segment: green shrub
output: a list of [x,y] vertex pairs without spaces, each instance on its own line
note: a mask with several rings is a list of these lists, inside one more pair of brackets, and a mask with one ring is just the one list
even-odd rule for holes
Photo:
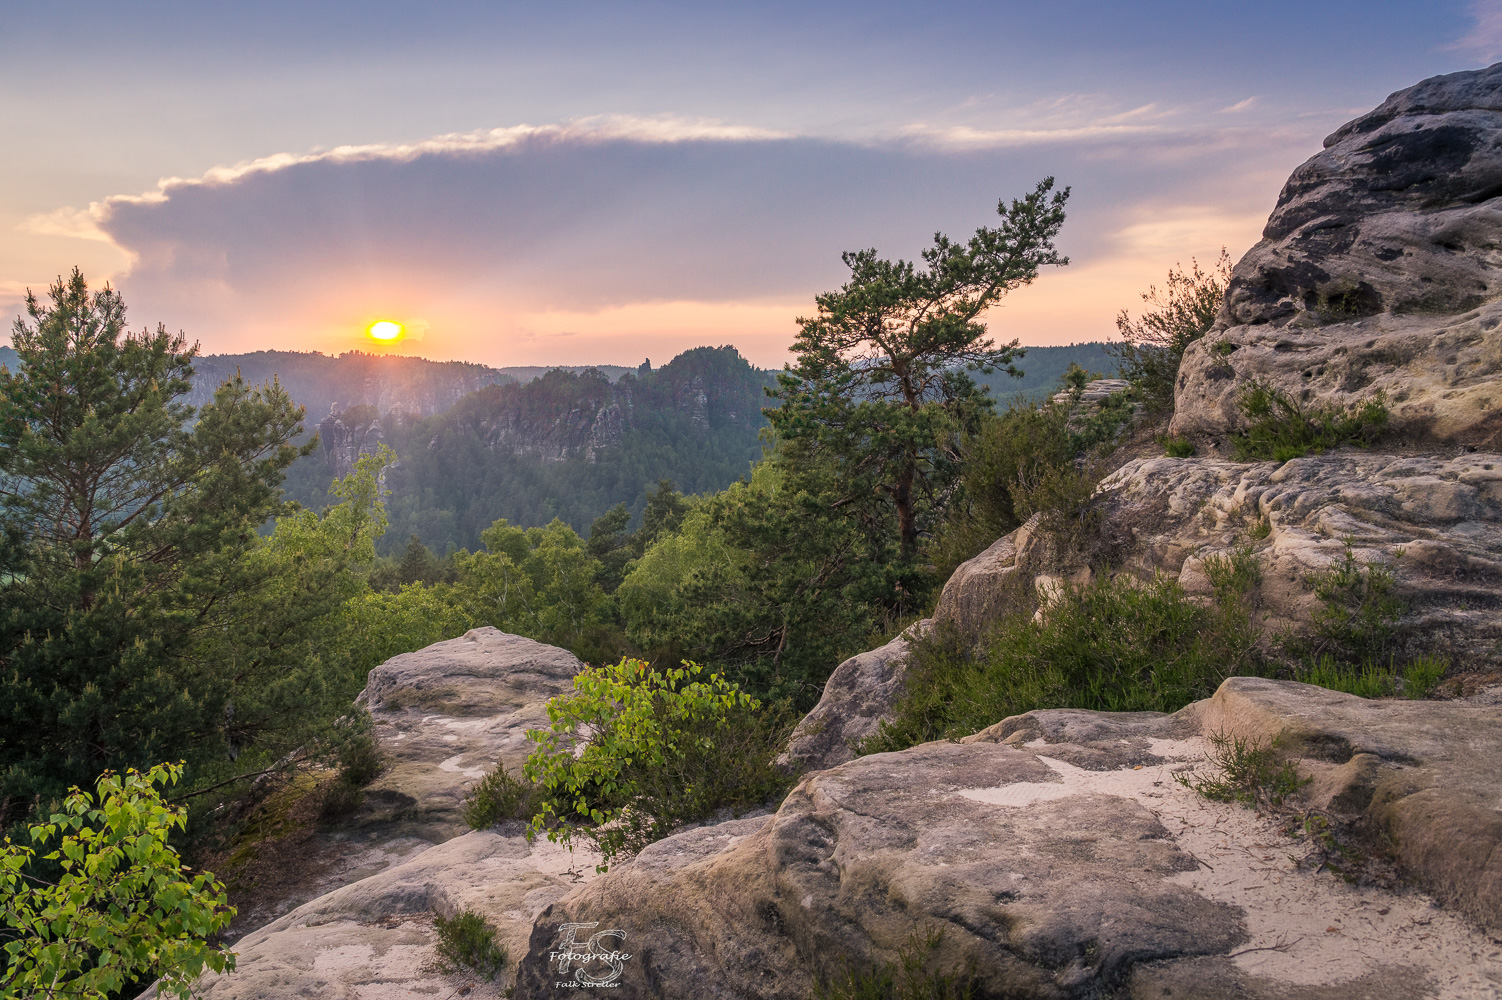
[[1039,514],[1039,527],[1053,538],[1061,548],[1070,551],[1084,552],[1092,548],[1090,542],[1100,528],[1104,513],[1102,499],[1097,490],[1106,468],[1100,455],[1092,454],[1081,460],[1035,469],[1021,475],[1012,488],[1013,506],[1023,522]]
[[1406,610],[1406,603],[1391,594],[1396,578],[1391,568],[1380,563],[1357,561],[1354,551],[1354,539],[1344,539],[1343,556],[1324,570],[1307,576],[1306,582],[1321,603],[1311,617],[1315,638],[1315,654],[1330,653],[1348,663],[1378,662],[1387,659],[1398,621]]
[[1164,435],[1158,439],[1160,444],[1164,447],[1166,456],[1177,458],[1187,458],[1193,456],[1196,450],[1192,441],[1181,435]]
[[660,671],[643,661],[627,658],[614,665],[587,669],[574,677],[574,694],[552,698],[548,706],[550,728],[527,733],[538,745],[524,766],[525,777],[541,787],[542,801],[530,824],[532,836],[546,827],[550,839],[569,843],[581,832],[595,844],[607,864],[616,856],[635,852],[683,824],[706,819],[723,808],[738,813],[763,804],[785,792],[791,779],[772,765],[794,721],[784,709],[769,710],[722,677],[685,660],[683,667]]
[[1271,459],[1282,462],[1346,445],[1366,447],[1378,440],[1385,431],[1389,414],[1381,392],[1364,403],[1342,410],[1326,407],[1308,407],[1265,383],[1253,381],[1242,390],[1237,404],[1250,422],[1247,428],[1233,436],[1233,455],[1239,461]]
[[340,776],[342,780],[356,787],[367,785],[379,774],[383,766],[383,758],[372,732],[369,713],[361,713],[348,735],[336,750]]
[[463,807],[464,818],[471,829],[485,829],[507,820],[530,820],[541,806],[540,790],[533,784],[515,779],[501,764],[487,775],[466,794]]
[[1128,379],[1150,417],[1173,412],[1175,387],[1182,357],[1188,346],[1205,335],[1213,325],[1231,275],[1231,260],[1224,248],[1208,274],[1193,259],[1188,273],[1179,264],[1169,271],[1165,287],[1152,286],[1141,298],[1150,308],[1134,321],[1123,309],[1116,322],[1124,342],[1111,347],[1123,378]]
[[1186,775],[1176,775],[1175,780],[1212,801],[1237,802],[1254,807],[1279,807],[1310,780],[1300,776],[1293,764],[1280,753],[1277,740],[1267,744],[1255,737],[1245,738],[1221,731],[1209,737],[1212,747],[1208,759],[1218,772],[1214,777],[1197,781]]
[[944,577],[958,565],[1021,525],[1027,518],[1019,513],[1016,500],[1023,493],[1022,482],[1036,482],[1050,470],[1071,465],[1077,452],[1068,429],[1068,407],[1051,405],[1036,407],[1027,403],[1013,403],[1003,414],[984,417],[977,433],[958,442],[962,459],[959,490],[947,501],[932,552],[938,576]]
[[1254,668],[1256,635],[1244,604],[1256,577],[1248,552],[1223,557],[1224,568],[1211,571],[1218,599],[1210,605],[1189,598],[1175,580],[1159,576],[1145,583],[1123,576],[1112,579],[1103,574],[1087,586],[1065,586],[1036,621],[1030,604],[1024,602],[992,627],[979,644],[952,628],[936,630],[913,645],[907,690],[890,720],[858,748],[861,753],[903,749],[929,740],[966,735],[1008,717],[1036,709],[1065,707],[1113,711],[1173,711],[1212,693],[1225,677]]
[[822,978],[815,983],[815,1000],[969,1000],[975,995],[974,974],[958,975],[944,973],[936,968],[934,958],[942,939],[942,931],[933,930],[926,934],[915,932],[899,950],[896,962],[858,969],[846,960],[840,974],[828,980]]
[[447,972],[456,967],[465,967],[488,979],[494,979],[503,969],[508,960],[506,949],[495,942],[495,931],[479,913],[466,910],[451,918],[435,916],[434,923],[438,934],[437,955]]

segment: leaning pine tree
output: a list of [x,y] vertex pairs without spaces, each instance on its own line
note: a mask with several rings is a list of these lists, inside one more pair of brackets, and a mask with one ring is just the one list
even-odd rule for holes
[[1068,264],[1053,243],[1064,221],[1068,188],[1056,192],[1049,177],[1024,198],[998,204],[999,226],[980,228],[963,244],[937,233],[920,266],[910,261],[879,259],[874,248],[842,255],[852,275],[841,289],[817,296],[817,315],[799,320],[801,329],[793,348],[797,360],[778,375],[780,406],[765,411],[779,439],[787,467],[825,468],[839,485],[828,498],[832,507],[860,520],[869,531],[890,531],[900,563],[912,564],[928,516],[955,482],[958,458],[951,445],[958,434],[972,430],[991,401],[969,376],[970,371],[1021,373],[1012,363],[1024,353],[1015,340],[999,346],[988,337],[981,315],[1007,293],[1034,280],[1043,266]]

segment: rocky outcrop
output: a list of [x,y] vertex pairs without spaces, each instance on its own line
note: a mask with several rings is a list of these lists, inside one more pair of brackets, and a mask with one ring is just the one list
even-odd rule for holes
[[[486,627],[391,659],[372,670],[358,701],[370,710],[376,742],[383,759],[383,770],[364,790],[358,809],[334,824],[297,832],[295,844],[269,844],[253,848],[268,857],[236,880],[255,883],[237,897],[236,929],[257,927],[322,894],[409,861],[433,847],[470,831],[461,814],[467,789],[499,763],[518,770],[529,750],[524,731],[546,724],[546,700],[569,689],[581,663],[569,652]],[[283,870],[295,854],[295,872]]]
[[325,463],[333,476],[340,478],[348,476],[354,469],[361,455],[375,454],[386,439],[376,409],[367,405],[342,412],[335,402],[328,415],[316,426]]
[[1396,625],[1407,654],[1448,656],[1456,670],[1488,668],[1502,664],[1502,558],[1502,455],[1479,453],[1452,457],[1347,451],[1286,462],[1243,464],[1205,460],[1151,459],[1130,462],[1107,481],[1109,516],[1117,537],[1126,540],[1117,564],[1145,576],[1158,572],[1176,576],[1190,593],[1211,594],[1205,559],[1247,545],[1262,572],[1257,597],[1268,633],[1304,630],[1317,603],[1308,578],[1343,557],[1348,540],[1358,562],[1386,567],[1394,576],[1394,593],[1408,607]]
[[[669,838],[549,907],[538,920],[517,982],[517,997],[590,996],[601,980],[620,984],[619,997],[805,999],[818,981],[896,963],[902,951],[939,933],[928,962],[935,969],[969,979],[983,998],[1152,997],[1364,998],[1486,995],[1502,968],[1493,946],[1456,911],[1495,934],[1502,909],[1502,826],[1494,806],[1502,789],[1502,724],[1489,709],[1450,703],[1371,702],[1290,682],[1232,679],[1212,698],[1172,715],[1042,711],[1011,719],[962,743],[937,743],[858,759],[806,777],[770,819],[738,821]],[[1309,807],[1346,810],[1373,840],[1392,844],[1397,860],[1453,911],[1437,912],[1428,896],[1349,884],[1317,868],[1316,845],[1239,806],[1209,802],[1174,779],[1205,764],[1206,735],[1225,731],[1257,736],[1286,732],[1300,767],[1315,774]],[[596,928],[608,931],[592,948],[582,943]],[[1426,943],[1414,948],[1420,920]]]
[[546,701],[572,689],[572,679],[583,666],[571,652],[483,626],[456,638],[393,658],[373,669],[357,702],[369,709],[387,766],[366,792],[367,800],[389,803],[416,816],[434,839],[447,839],[465,830],[461,813],[463,796],[472,783],[499,764],[518,771],[532,746],[525,738],[526,730],[547,727]]
[[854,758],[856,744],[877,732],[882,719],[889,716],[903,692],[907,654],[912,641],[923,634],[932,623],[925,619],[910,627],[889,643],[846,660],[829,677],[819,703],[799,723],[790,736],[787,751],[778,759],[781,765],[799,773],[835,767]]
[[[1107,479],[1100,488],[1112,569],[1148,578],[1157,573],[1177,578],[1191,594],[1211,595],[1205,560],[1248,548],[1262,574],[1256,597],[1267,634],[1305,630],[1318,603],[1308,578],[1344,557],[1348,540],[1358,563],[1382,566],[1394,575],[1394,593],[1407,607],[1397,624],[1398,638],[1408,654],[1448,656],[1457,671],[1502,667],[1502,471],[1502,454],[1474,453],[1446,456],[1349,450],[1279,463],[1160,458],[1132,460]],[[1077,583],[1090,579],[1091,568],[1075,556],[1062,557],[1034,522],[1006,536],[957,569],[943,590],[933,618],[975,632],[1008,610],[1027,604],[1066,581]]]
[[[514,973],[514,961],[525,952],[534,919],[549,905],[594,874],[595,855],[575,855],[542,839],[530,845],[517,828],[503,831],[475,831],[432,848],[399,865],[319,897],[237,941],[237,971],[200,980],[195,995],[216,1000],[277,1000],[307,996],[333,1000],[412,995],[498,997]],[[482,980],[464,968],[448,968],[436,958],[435,915],[451,918],[462,911],[478,912],[495,931],[495,942],[508,953],[508,969],[496,980]]]
[[1487,69],[1432,78],[1391,96],[1382,105],[1330,134],[1320,152],[1296,170],[1285,185],[1260,241],[1236,266],[1215,329],[1187,350],[1180,373],[1172,429],[1217,447],[1245,421],[1238,408],[1239,392],[1256,380],[1303,404],[1339,408],[1383,394],[1391,411],[1390,427],[1404,439],[1497,448],[1502,438],[1502,256],[1502,63]]

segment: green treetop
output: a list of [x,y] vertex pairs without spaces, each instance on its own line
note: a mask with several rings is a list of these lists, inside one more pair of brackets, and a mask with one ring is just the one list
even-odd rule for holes
[[[175,398],[189,390],[196,347],[166,330],[127,332],[123,299],[108,287],[92,294],[78,270],[52,286],[48,304],[29,294],[12,339],[23,366],[16,373],[0,370],[0,659],[0,827],[12,823],[37,804],[59,799],[71,785],[89,787],[102,771],[144,766],[225,740],[225,727],[235,714],[232,696],[253,680],[248,666],[212,662],[203,652],[235,630],[241,596],[264,588],[269,568],[249,556],[262,544],[256,530],[282,508],[281,475],[300,453],[288,443],[300,431],[302,412],[276,384],[255,389],[232,377],[198,413]],[[281,666],[262,656],[266,670]]]
[[897,538],[903,558],[914,555],[920,534],[920,507],[941,494],[952,478],[954,462],[943,446],[957,430],[965,429],[989,403],[967,372],[1004,370],[1018,375],[1011,362],[1022,353],[1015,340],[999,346],[988,337],[980,315],[1007,293],[1034,280],[1043,266],[1068,264],[1052,244],[1063,223],[1068,190],[1053,192],[1053,178],[1047,178],[1023,199],[998,204],[999,226],[980,228],[963,244],[938,233],[922,255],[924,265],[879,258],[873,248],[842,255],[852,275],[841,289],[817,296],[817,315],[799,320],[801,330],[793,346],[797,361],[779,375],[780,407],[765,412],[795,463],[800,457],[835,463],[843,489],[833,503],[861,513],[868,521],[885,519],[871,504],[887,505],[895,516]]

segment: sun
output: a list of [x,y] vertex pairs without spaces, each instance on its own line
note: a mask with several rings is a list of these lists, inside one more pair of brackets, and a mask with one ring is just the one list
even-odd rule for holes
[[371,339],[381,343],[391,344],[396,342],[402,338],[405,332],[405,327],[400,323],[390,320],[380,320],[371,324],[367,329],[367,334]]

